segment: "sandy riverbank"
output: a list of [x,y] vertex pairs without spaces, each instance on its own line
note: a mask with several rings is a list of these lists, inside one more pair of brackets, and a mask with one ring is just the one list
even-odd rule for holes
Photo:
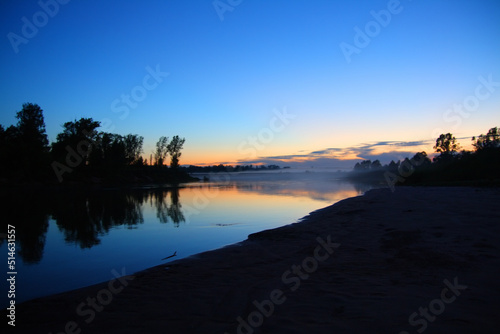
[[345,200],[310,214],[300,223],[254,234],[242,243],[149,269],[131,276],[98,285],[24,303],[16,308],[16,332],[37,333],[319,333],[419,333],[497,333],[500,313],[500,189],[450,188],[412,188],[400,187],[393,193],[386,189],[369,191],[366,195]]

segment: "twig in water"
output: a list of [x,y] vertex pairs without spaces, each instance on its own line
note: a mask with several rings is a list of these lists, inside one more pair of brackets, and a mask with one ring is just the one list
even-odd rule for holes
[[176,256],[176,250],[173,254],[173,255],[163,258],[162,260],[165,260]]

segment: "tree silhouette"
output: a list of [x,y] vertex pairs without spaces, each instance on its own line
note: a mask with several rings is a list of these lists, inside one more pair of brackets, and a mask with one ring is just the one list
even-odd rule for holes
[[424,151],[423,151],[415,154],[410,161],[412,165],[417,166],[428,166],[431,162],[431,161],[428,157],[427,153]]
[[72,154],[75,159],[79,158],[82,160],[79,165],[86,165],[90,157],[93,145],[95,147],[96,143],[98,140],[98,133],[96,129],[100,127],[100,122],[95,121],[91,118],[80,118],[82,119],[64,123],[63,128],[63,132],[59,133],[56,138],[56,142],[52,144],[52,151],[54,158],[63,161],[63,159],[68,157],[68,154]]
[[44,120],[43,111],[38,105],[30,103],[24,103],[21,111],[16,113],[16,117],[18,121],[17,126],[10,126],[7,130],[3,131],[2,135],[5,147],[2,147],[2,159],[8,159],[9,163],[9,174],[16,174],[22,178],[35,179],[39,179],[47,164],[48,158],[48,141],[46,133]]
[[486,135],[482,134],[478,137],[472,137],[475,152],[463,150],[459,152],[460,147],[452,133],[442,134],[437,138],[434,148],[440,154],[431,161],[425,152],[418,152],[410,159],[406,158],[396,162],[392,161],[378,170],[373,168],[373,164],[369,167],[368,161],[364,161],[355,165],[355,171],[369,171],[365,174],[353,173],[348,177],[352,179],[369,180],[366,176],[370,176],[372,181],[379,182],[380,171],[382,172],[386,182],[391,187],[397,184],[423,184],[428,185],[432,184],[443,185],[450,184],[455,185],[460,184],[473,185],[500,185],[500,130],[496,127],[490,129]]
[[166,157],[168,153],[168,145],[169,145],[168,141],[168,137],[162,136],[162,138],[161,136],[156,144],[155,158],[157,167],[158,166],[162,166]]
[[479,151],[487,149],[498,148],[500,147],[500,131],[497,126],[493,128],[489,129],[488,133],[485,135],[482,134],[478,137],[472,137],[473,144],[471,144],[475,147],[476,151]]
[[171,155],[171,161],[170,165],[172,169],[177,169],[179,166],[179,159],[181,155],[181,150],[183,147],[184,142],[185,144],[185,139],[180,137],[176,135],[172,139],[172,140],[168,145],[167,150],[170,155]]
[[111,169],[115,170],[119,169],[125,165],[127,161],[125,148],[125,144],[121,135],[115,134],[108,134],[111,140],[111,143],[108,148],[108,149],[105,153],[105,160],[107,164]]
[[43,115],[43,111],[37,104],[25,103],[21,111],[17,112],[16,117],[18,120],[17,127],[19,131],[20,139],[23,145],[30,148],[30,150],[40,152],[48,152],[48,142]]
[[451,154],[456,153],[460,149],[460,145],[456,142],[456,138],[450,133],[446,133],[448,134],[442,134],[436,139],[436,143],[434,147],[433,147],[436,151],[438,153]]
[[365,171],[369,170],[372,165],[372,164],[371,160],[365,160],[360,163],[356,163],[354,167],[354,170],[359,171]]
[[125,137],[117,134],[102,132],[98,134],[98,139],[95,146],[92,151],[90,158],[90,167],[102,167],[111,172],[119,170],[129,163],[129,159],[127,157],[127,152],[125,140]]
[[140,155],[142,152],[142,148],[144,137],[137,135],[129,134],[123,137],[123,141],[125,150],[125,158],[129,164],[137,163],[140,159],[142,162],[142,158]]

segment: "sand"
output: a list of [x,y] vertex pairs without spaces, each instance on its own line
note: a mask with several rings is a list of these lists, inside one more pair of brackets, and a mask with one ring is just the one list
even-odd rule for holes
[[[16,332],[39,333],[349,333],[498,333],[500,322],[500,188],[428,188],[398,187],[394,193],[387,189],[372,190],[361,196],[344,200],[332,206],[313,212],[299,223],[250,235],[248,239],[238,244],[152,268],[118,280],[31,301],[17,306]],[[94,309],[87,303],[95,297]]]

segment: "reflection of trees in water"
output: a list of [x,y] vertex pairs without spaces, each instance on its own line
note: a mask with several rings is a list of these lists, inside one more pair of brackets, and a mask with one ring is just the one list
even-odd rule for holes
[[[182,205],[180,203],[179,199],[180,197],[178,188],[174,188],[167,190],[160,189],[154,190],[150,193],[150,202],[155,205],[157,212],[157,217],[161,223],[168,223],[169,218],[174,222],[174,226],[178,227],[180,223],[185,221],[185,218],[181,210]],[[167,202],[167,196],[170,191],[170,206]]]
[[66,242],[73,242],[77,244],[82,248],[90,248],[101,243],[99,237],[108,233],[113,226],[118,226],[125,225],[131,228],[136,225],[143,222],[143,215],[140,207],[144,200],[143,195],[113,191],[102,191],[91,193],[80,193],[64,194],[65,200],[57,201],[52,214],[53,219],[55,219],[60,230],[64,233]]
[[[4,214],[7,223],[16,226],[16,239],[18,246],[18,253],[25,263],[37,263],[42,259],[50,216],[54,220],[59,230],[64,236],[66,242],[76,244],[83,248],[90,248],[101,243],[100,237],[107,234],[113,227],[124,226],[131,229],[144,222],[142,205],[150,200],[155,203],[159,220],[164,223],[170,220],[177,226],[185,219],[181,209],[178,189],[171,189],[167,190],[136,190],[120,191],[110,190],[88,191],[66,190],[47,192],[38,191],[8,193],[0,194],[0,199],[7,209]],[[167,199],[170,192],[170,204]]]
[[151,198],[151,200],[156,208],[156,215],[160,222],[163,223],[167,223],[168,221],[168,205],[165,199],[166,197],[167,191],[163,190],[155,190],[150,194]]
[[[75,190],[8,192],[3,191],[0,195],[0,199],[6,209],[4,213],[7,223],[16,226],[16,238],[18,245],[18,255],[27,263],[37,263],[42,259],[49,220],[51,216],[67,242],[76,244],[82,248],[90,248],[101,243],[100,238],[108,233],[113,227],[122,226],[129,228],[134,228],[144,222],[142,207],[145,203],[150,203],[151,207],[156,209],[156,214],[160,223],[167,223],[172,222],[176,228],[185,221],[178,188],[130,190],[105,190],[87,191]],[[268,184],[255,182],[241,185],[237,184],[225,184],[223,189],[236,189],[244,191],[273,194],[293,194],[303,196],[304,189],[308,189],[307,196],[313,198],[318,196],[336,192],[335,183],[323,182],[309,182],[307,186],[303,186],[300,182],[293,182],[285,183],[279,182]],[[361,193],[367,190],[372,186],[353,183],[356,190]],[[219,184],[216,189],[222,189]]]
[[48,213],[46,205],[46,198],[38,195],[34,192],[29,192],[25,193],[1,194],[0,200],[6,209],[3,213],[5,219],[5,223],[15,226],[15,235],[17,243],[17,254],[27,263],[36,263],[40,261],[43,255],[45,243],[46,234],[48,227]]
[[37,263],[42,259],[48,226],[48,215],[42,211],[36,215],[31,217],[32,221],[24,221],[28,224],[22,224],[22,229],[16,228],[16,237],[19,241],[19,256],[21,256],[26,263]]
[[182,205],[180,203],[179,199],[180,197],[178,188],[176,188],[171,190],[171,204],[168,210],[168,215],[173,221],[177,228],[178,227],[180,222],[184,222],[185,218],[181,210]]
[[143,191],[133,192],[113,192],[109,194],[103,193],[96,194],[96,197],[87,202],[89,217],[95,221],[100,223],[107,233],[112,226],[126,225],[130,228],[132,228],[136,225],[144,222],[141,206],[145,201],[145,197]]
[[56,222],[59,229],[65,236],[65,241],[69,243],[72,242],[77,243],[82,248],[89,248],[100,243],[97,235],[103,232],[101,225],[89,217],[87,209],[88,204],[86,195],[82,193],[72,193],[70,194],[60,194],[66,198],[54,201],[52,211],[51,209],[52,217]]

